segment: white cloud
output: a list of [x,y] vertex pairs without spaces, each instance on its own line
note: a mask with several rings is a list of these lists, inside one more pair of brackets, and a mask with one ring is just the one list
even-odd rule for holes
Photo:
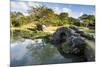
[[72,12],[72,14],[71,12],[69,16],[72,17],[77,18],[81,15],[80,14],[76,12]]
[[79,16],[82,16],[84,13],[82,11]]
[[22,12],[24,16],[29,16],[29,14],[25,12]]
[[[42,6],[37,2],[30,2],[32,1],[28,2],[19,1],[19,2],[14,1],[16,2],[12,1],[11,4],[11,11],[21,12],[25,15],[28,15],[27,10],[30,10],[30,6]],[[65,12],[69,13],[69,16],[76,18],[77,18],[83,14],[85,13],[81,12],[77,12],[73,11],[69,8],[65,7],[61,8],[57,7],[52,7],[53,11],[57,14],[60,14],[61,12]],[[95,12],[92,13],[95,14]]]
[[41,5],[35,2],[29,2],[27,3],[29,7],[32,6],[39,6]]
[[40,6],[38,3],[34,2],[23,2],[19,1],[21,2],[18,2],[14,1],[16,2],[12,1],[11,4],[11,11],[14,12],[14,11],[23,13],[25,15],[29,14],[27,12],[29,9],[30,11],[30,6]]
[[79,12],[72,11],[72,10],[68,8],[64,8],[66,7],[60,9],[59,7],[56,7],[53,9],[56,14],[60,14],[61,12],[65,12],[69,13],[69,16],[71,17],[78,18],[81,14],[82,16],[83,12],[79,13]]
[[11,9],[20,10],[27,10],[28,8],[29,7],[25,4],[27,3],[21,2],[11,2]]
[[[11,11],[21,12],[25,15],[28,15],[27,10],[31,9],[30,8],[30,6],[40,6],[40,4],[36,2],[20,2],[22,1],[18,2],[13,2],[12,0],[11,5]],[[65,8],[53,7],[53,9],[56,14],[60,14],[62,12],[66,12],[70,14],[68,15],[72,14],[72,13],[71,9],[64,7]]]
[[53,9],[56,14],[60,14],[62,12],[66,12],[70,14],[71,13],[71,9],[67,8],[63,7],[65,8],[54,7],[54,9]]
[[66,12],[71,13],[71,9],[67,8],[64,8],[63,7],[62,12]]
[[57,7],[56,6],[53,10],[56,14],[60,14],[61,12],[61,10]]
[[15,2],[11,2],[11,8],[13,8],[17,5],[16,4]]
[[11,11],[14,12],[19,12],[23,13],[23,15],[27,16],[28,15],[27,10],[29,10],[29,6],[24,2],[13,2],[12,0],[11,5]]
[[19,2],[18,5],[23,9],[27,9],[28,11],[28,5],[27,7],[26,3],[22,2]]

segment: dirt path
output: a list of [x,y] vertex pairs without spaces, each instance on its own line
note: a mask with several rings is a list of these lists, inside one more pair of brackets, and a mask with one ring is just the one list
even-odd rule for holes
[[63,26],[60,26],[56,27],[58,26],[48,26],[50,27],[47,27],[42,31],[46,32],[53,33],[59,28]]

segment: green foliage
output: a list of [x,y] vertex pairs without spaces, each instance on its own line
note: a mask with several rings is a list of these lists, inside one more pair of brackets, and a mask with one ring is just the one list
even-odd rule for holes
[[92,15],[83,14],[83,15],[78,18],[83,22],[83,25],[87,27],[90,23],[91,24],[95,23],[95,17],[96,16]]
[[91,29],[87,30],[84,32],[91,33],[95,33],[95,30],[89,30]]
[[19,27],[25,24],[27,24],[31,22],[32,22],[33,16],[29,15],[31,16],[24,16],[22,13],[18,12],[12,12],[11,15],[11,20],[10,18],[11,23],[11,27]]
[[35,20],[38,21],[39,24],[51,25],[55,25],[57,22],[57,16],[55,15],[53,10],[44,6],[40,6],[38,7],[32,7],[31,12],[31,14],[35,15]]
[[37,22],[33,24],[45,24],[47,26],[51,25],[54,26],[59,26],[70,25],[83,26],[84,27],[85,26],[86,27],[91,24],[95,24],[95,16],[94,15],[90,15],[84,14],[78,18],[77,19],[72,17],[69,17],[69,14],[64,12],[63,12],[59,14],[55,14],[55,12],[50,8],[43,6],[34,6],[36,7],[31,7],[31,11],[30,9],[29,14],[28,16],[24,16],[22,13],[18,12],[12,12],[11,15],[11,27],[19,27],[26,24],[31,23],[35,21]]
[[61,13],[60,13],[59,17],[59,21],[58,25],[64,25],[68,24],[68,18],[69,20],[68,15],[68,13],[63,13],[65,12]]
[[69,24],[72,25],[80,26],[81,24],[79,19],[76,19],[72,17],[69,17]]

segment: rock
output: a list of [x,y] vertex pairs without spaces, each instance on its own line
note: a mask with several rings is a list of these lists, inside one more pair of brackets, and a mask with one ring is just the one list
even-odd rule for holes
[[64,27],[57,29],[57,31],[53,34],[52,39],[52,43],[56,45],[56,44],[60,44],[65,41],[66,41],[66,40],[70,35],[71,37],[72,32],[71,34],[71,30],[65,27]]
[[72,26],[68,27],[75,31],[75,33],[77,33],[81,35],[82,34],[84,34],[84,31],[80,30],[78,27],[74,26]]
[[75,33],[77,33],[81,36],[89,40],[95,40],[94,36],[87,33],[86,33],[78,28],[79,27],[73,26],[68,27],[75,31]]
[[95,37],[93,35],[85,33],[83,33],[79,34],[83,37],[84,37],[89,40],[95,40]]
[[[77,55],[77,56],[81,56],[84,52],[85,47],[86,45],[85,41],[82,37],[78,36],[72,36],[67,39],[67,43],[65,44],[66,48],[68,46],[72,49],[70,50],[66,50],[71,52],[70,53],[70,54]],[[66,52],[66,51],[65,50],[65,52]]]
[[[55,33],[54,33],[52,37],[52,41],[51,42],[56,46],[58,50],[61,54],[62,55],[65,57],[67,57],[67,58],[72,56],[76,57],[75,56],[79,58],[79,57],[82,58],[82,61],[87,61],[87,59],[85,55],[85,51],[87,43],[85,42],[85,38],[84,37],[88,38],[89,39],[93,38],[92,37],[88,35],[86,35],[82,30],[81,32],[78,28],[74,27],[76,28],[72,27],[71,29],[71,27],[67,28],[68,27],[63,27],[58,29],[57,29]],[[78,32],[80,33],[77,33]]]
[[37,30],[42,31],[43,31],[43,26],[41,24],[37,24],[37,26],[36,24]]
[[[52,42],[55,44],[60,44],[67,41],[70,41],[70,37],[71,39],[72,41],[72,39],[78,37],[76,38],[85,39],[79,35],[81,34],[76,33],[75,30],[70,29],[70,28],[63,27],[58,29],[57,30],[53,35],[52,38]],[[71,38],[72,36],[73,38]]]
[[78,27],[74,26],[70,26],[68,27],[72,29],[76,32],[79,32],[80,31]]

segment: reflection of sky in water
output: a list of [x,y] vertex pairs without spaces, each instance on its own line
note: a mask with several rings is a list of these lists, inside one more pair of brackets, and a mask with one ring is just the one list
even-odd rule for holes
[[11,65],[25,65],[40,64],[47,64],[58,63],[71,62],[71,59],[67,59],[67,60],[62,56],[61,56],[57,50],[56,49],[56,48],[51,45],[47,44],[44,43],[42,39],[37,39],[33,40],[25,39],[25,41],[18,41],[14,43],[11,44]]
[[29,44],[31,44],[31,41],[27,40],[23,41],[25,42],[18,42],[11,44],[11,58],[14,59],[19,60],[27,53],[28,49],[26,49],[26,46]]
[[[22,40],[11,43],[11,65],[18,66],[23,65],[27,65],[42,64],[48,64],[63,63],[68,63],[73,62],[73,58],[75,57],[71,58],[65,58],[62,56],[61,55],[57,50],[56,47],[55,47],[52,45],[48,43],[44,43],[46,42],[42,39],[37,39],[33,40],[29,39],[24,39],[24,41]],[[91,42],[88,43],[91,44]],[[93,42],[92,44],[94,44]]]

